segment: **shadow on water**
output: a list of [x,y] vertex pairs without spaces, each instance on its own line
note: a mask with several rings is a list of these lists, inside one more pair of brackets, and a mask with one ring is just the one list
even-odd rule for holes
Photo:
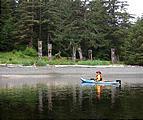
[[12,119],[10,120],[21,119],[19,120],[28,119],[86,119],[99,119],[103,118],[116,119],[139,119],[143,118],[143,101],[142,103],[143,95],[143,84],[125,84],[120,87],[118,86],[81,85],[81,81],[79,80],[80,76],[62,76],[58,75],[56,76],[50,76],[44,78],[28,77],[17,78],[13,79],[14,78],[8,79],[6,78],[1,80],[0,91],[0,109],[1,119],[3,120]]

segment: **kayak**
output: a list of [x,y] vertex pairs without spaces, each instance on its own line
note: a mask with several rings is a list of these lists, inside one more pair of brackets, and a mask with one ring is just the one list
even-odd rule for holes
[[120,87],[122,85],[118,84],[100,84],[90,83],[82,82],[81,85],[82,87],[87,86],[96,86],[94,85],[103,86],[109,86]]
[[80,80],[81,78],[82,83],[89,83],[93,85],[93,84],[104,85],[121,85],[121,80],[111,81],[97,81],[85,79],[81,77]]

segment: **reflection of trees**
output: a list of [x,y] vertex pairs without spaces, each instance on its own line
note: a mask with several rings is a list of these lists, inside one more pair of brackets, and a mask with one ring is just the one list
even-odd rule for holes
[[48,86],[47,99],[48,97],[48,110],[51,110],[52,112],[52,91],[50,86]]
[[120,87],[112,87],[111,90],[111,100],[112,104],[115,103],[117,98],[119,97],[120,91],[121,87],[120,89],[121,85]]
[[115,103],[115,97],[116,89],[117,88],[113,87],[111,89],[111,102],[114,103]]
[[80,88],[79,93],[79,102],[80,108],[82,105],[82,101],[83,95],[82,88]]
[[75,105],[77,100],[76,97],[76,86],[73,86],[73,105]]
[[[21,119],[23,118],[28,119],[32,116],[33,119],[44,119],[45,115],[48,119],[58,119],[59,117],[64,120],[64,117],[70,118],[70,117],[78,119],[83,118],[88,119],[90,115],[94,117],[92,118],[97,118],[96,116],[103,118],[120,119],[120,117],[124,118],[139,119],[143,118],[143,114],[142,113],[143,109],[142,100],[143,96],[142,92],[142,86],[125,87],[120,90],[119,88],[111,87],[104,88],[100,102],[96,102],[96,90],[97,89],[88,87],[82,88],[78,86],[66,86],[64,87],[52,85],[47,87],[46,85],[41,85],[37,87],[39,88],[30,88],[26,86],[22,88],[17,89],[0,89],[0,110],[2,115],[2,119],[5,119],[7,115],[8,117],[6,118],[17,119]],[[39,114],[36,113],[39,112]]]
[[89,97],[89,101],[91,102],[89,102],[92,106],[93,104],[92,100],[93,98],[93,89],[90,89]]
[[41,87],[38,92],[39,94],[39,106],[38,107],[40,112],[44,111],[43,110],[43,102],[42,97],[43,99],[42,95],[42,92]]
[[75,107],[78,103],[80,107],[82,106],[83,98],[83,92],[82,88],[80,88],[76,86],[72,86],[72,92],[71,90],[72,94],[72,98],[73,104]]

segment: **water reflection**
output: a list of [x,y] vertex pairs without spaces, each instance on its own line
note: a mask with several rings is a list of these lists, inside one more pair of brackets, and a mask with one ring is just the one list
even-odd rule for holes
[[[18,84],[20,80],[16,79],[16,85],[14,85],[14,81],[7,80],[8,85],[3,83],[4,86],[0,88],[0,105],[1,119],[3,120],[11,118],[11,119],[70,119],[98,119],[102,118],[117,119],[135,119],[133,118],[139,119],[143,118],[143,101],[142,103],[143,95],[143,84],[136,84],[124,85],[120,88],[119,86],[107,86],[91,84],[92,85],[86,84],[82,84],[79,80],[77,76],[77,78],[73,76],[72,79],[64,77],[59,77],[59,79],[54,78],[50,79],[49,78],[43,79],[36,79],[30,78],[26,80],[31,79],[32,83],[26,84]],[[11,86],[11,82],[13,85]]]
[[52,111],[52,91],[50,87],[48,87],[47,97],[48,99],[48,110],[51,111]]
[[43,101],[42,90],[40,88],[38,92],[39,94],[39,102],[38,109],[39,107],[39,112],[42,112],[43,110]]
[[120,90],[121,89],[121,85],[114,85],[116,84],[112,85],[106,85],[91,83],[81,83],[82,88],[83,87],[92,86],[90,87],[95,87],[96,91],[97,99],[100,100],[101,98],[101,94],[104,88],[104,86],[108,86],[108,89],[110,86],[112,98],[112,103],[114,103],[115,98],[114,100],[115,96],[116,91],[115,93],[116,89]]
[[101,94],[101,92],[104,87],[103,85],[95,85],[95,87],[97,90],[97,96],[98,100],[100,100]]

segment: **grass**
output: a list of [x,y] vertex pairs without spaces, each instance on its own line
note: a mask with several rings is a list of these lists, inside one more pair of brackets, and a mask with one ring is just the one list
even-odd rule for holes
[[112,63],[110,61],[106,61],[96,60],[89,60],[85,61],[78,61],[78,63],[76,64],[81,65],[110,65]]
[[[34,64],[34,63],[38,66],[46,66],[47,64],[52,65],[74,65],[74,63],[71,59],[71,58],[69,59],[65,57],[60,58],[58,59],[53,56],[52,59],[52,61],[48,61],[48,57],[43,55],[42,60],[38,60],[38,56],[37,58],[35,51],[30,50],[33,51],[30,53],[34,55],[27,54],[27,50],[28,52],[30,51],[26,49],[26,50],[22,52],[23,51],[15,51],[3,53],[0,53],[0,64],[20,64],[24,66],[29,66]],[[107,61],[95,60],[91,60],[81,61],[77,60],[76,64],[79,65],[111,65],[111,61]]]
[[38,58],[36,57],[32,57],[24,54],[20,51],[15,51],[17,52],[13,51],[15,52],[11,51],[13,52],[0,53],[0,64],[21,64],[25,66],[33,65],[36,60],[38,60]]
[[48,64],[43,60],[38,60],[36,63],[37,66],[46,66]]
[[24,66],[29,66],[34,64],[34,61],[30,60],[32,61],[28,60],[30,61],[23,61],[21,64]]

